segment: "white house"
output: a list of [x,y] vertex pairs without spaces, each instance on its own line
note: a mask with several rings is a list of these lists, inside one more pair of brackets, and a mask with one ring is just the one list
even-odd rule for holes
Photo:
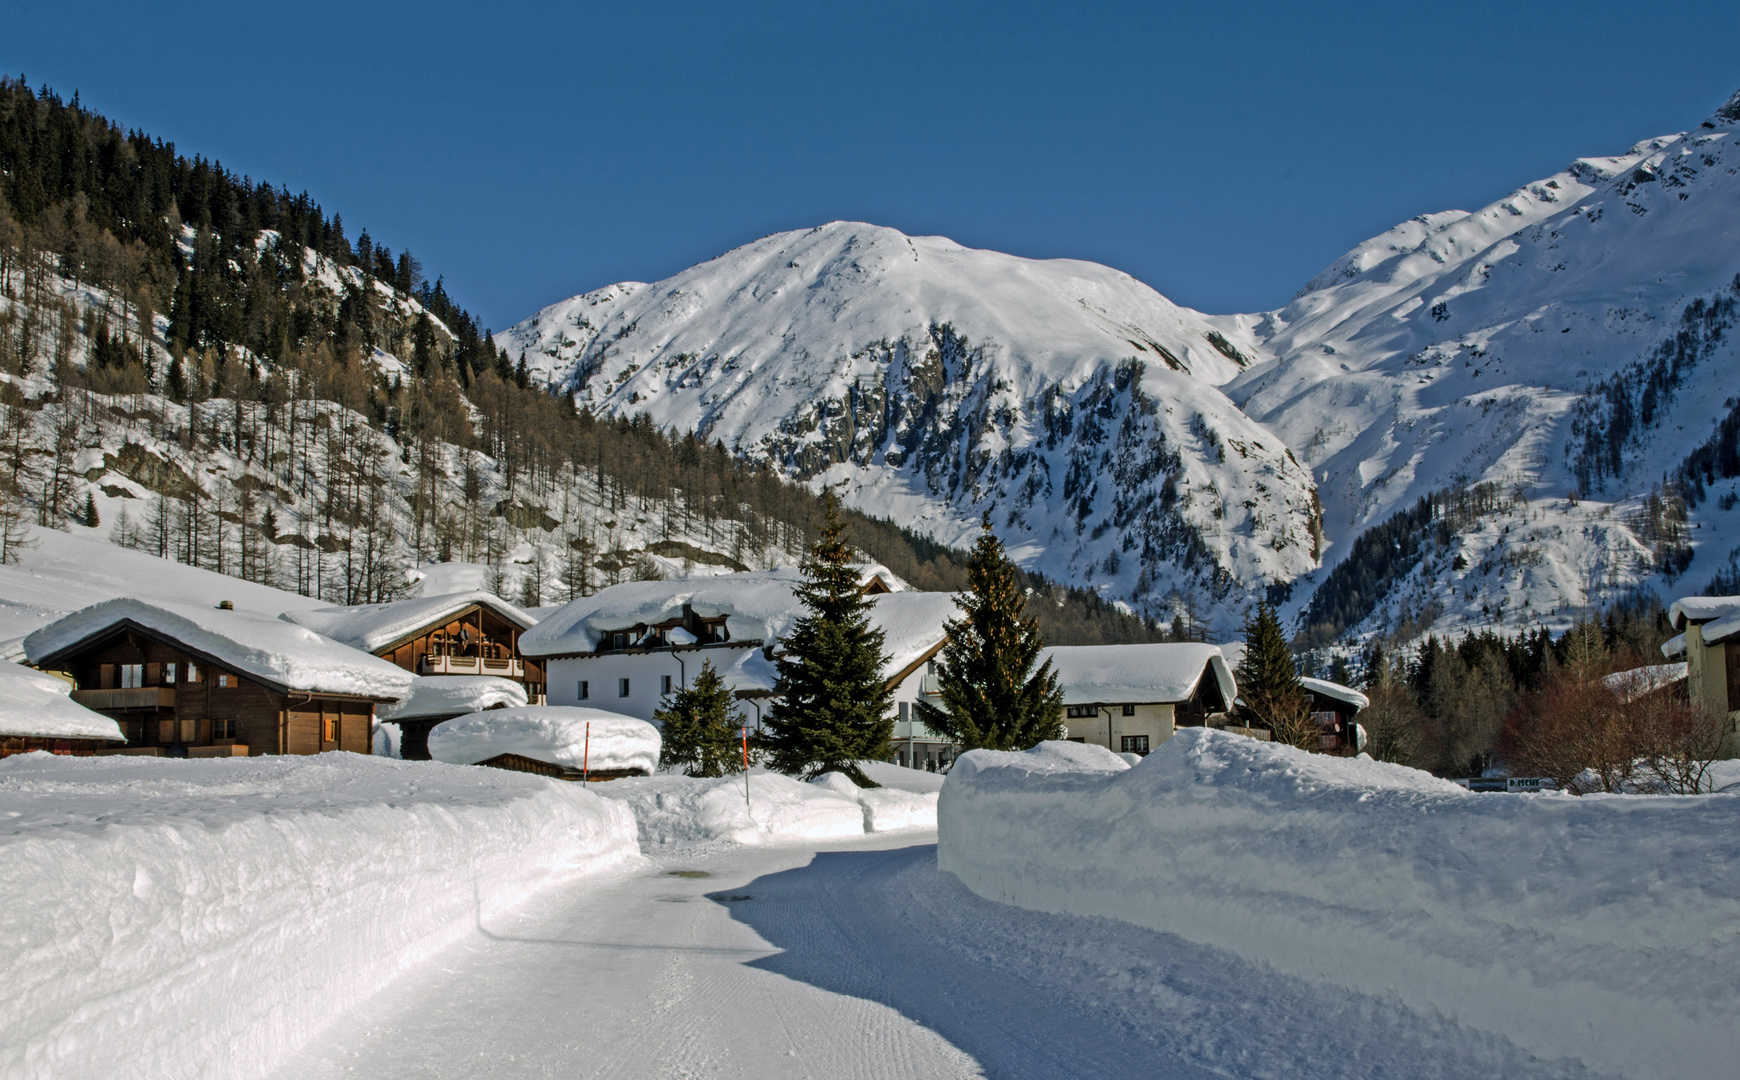
[[[759,727],[774,690],[778,644],[803,611],[794,591],[802,580],[797,570],[787,568],[677,580],[623,583],[565,605],[519,636],[522,654],[546,665],[549,704],[590,706],[649,720],[667,694],[688,685],[706,661],[711,661],[740,702],[740,710],[748,726]],[[865,592],[874,594],[872,623],[885,632],[888,658],[884,671],[895,692],[897,758],[905,763],[935,755],[946,743],[910,719],[913,707],[921,697],[929,663],[945,641],[944,622],[958,614],[951,593],[912,592],[889,585],[892,576],[871,567],[865,574]]]
[[1097,744],[1113,750],[1145,755],[1170,738],[1178,727],[1214,725],[1223,722],[1238,694],[1232,672],[1218,645],[1199,643],[1156,643],[1089,646],[1054,646],[1041,651],[1040,661],[1050,660],[1064,696],[1066,735],[1070,740]]

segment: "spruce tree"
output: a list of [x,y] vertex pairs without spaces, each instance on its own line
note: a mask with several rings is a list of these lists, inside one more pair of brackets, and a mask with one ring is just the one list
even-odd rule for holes
[[97,528],[100,524],[100,518],[97,506],[94,501],[94,493],[87,491],[87,497],[83,515],[83,524],[90,528]]
[[1044,644],[1035,619],[1024,615],[1025,600],[1014,566],[992,529],[988,513],[982,521],[983,532],[967,563],[968,590],[955,596],[964,617],[944,624],[948,637],[937,672],[942,707],[921,700],[916,717],[932,730],[969,749],[1026,750],[1044,740],[1062,738],[1062,694],[1049,660],[1035,667]]
[[1274,741],[1307,748],[1315,742],[1315,732],[1309,721],[1309,699],[1300,684],[1296,666],[1279,619],[1272,605],[1259,602],[1248,616],[1245,626],[1246,647],[1235,676],[1239,695],[1247,715],[1246,726],[1262,726],[1269,730]]
[[886,759],[891,749],[893,692],[883,677],[885,632],[870,625],[871,600],[863,594],[835,497],[830,491],[823,498],[825,523],[801,568],[803,579],[796,592],[805,610],[782,641],[783,653],[777,657],[776,700],[768,714],[765,742],[774,769],[808,777],[839,770],[863,787],[876,786],[862,773],[858,761]]
[[734,698],[710,660],[705,660],[692,686],[677,690],[652,717],[662,728],[660,768],[680,768],[693,777],[714,777],[743,771],[738,739],[740,721],[734,710]]

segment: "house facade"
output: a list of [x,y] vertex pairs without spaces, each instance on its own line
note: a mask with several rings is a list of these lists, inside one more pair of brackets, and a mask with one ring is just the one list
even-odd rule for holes
[[334,607],[284,613],[281,618],[394,664],[420,677],[502,677],[520,684],[531,704],[541,703],[546,690],[542,664],[526,660],[519,647],[520,635],[536,623],[534,616],[488,592],[474,591],[375,604]]
[[1740,597],[1684,597],[1672,603],[1668,615],[1679,635],[1661,648],[1669,660],[1683,659],[1686,664],[1686,690],[1688,697],[1714,715],[1728,718],[1728,726],[1722,749],[1723,758],[1740,757],[1740,659]]
[[1369,705],[1369,699],[1359,691],[1328,680],[1310,677],[1300,677],[1300,685],[1310,697],[1311,717],[1318,727],[1319,752],[1343,756],[1353,756],[1363,749],[1363,736],[1355,720],[1356,715]]
[[[751,730],[759,728],[774,697],[780,640],[803,611],[794,591],[801,580],[796,570],[780,569],[662,582],[629,582],[567,604],[520,637],[527,659],[546,665],[549,704],[594,707],[649,721],[668,695],[687,686],[706,662],[711,662],[738,700],[738,713]],[[930,664],[946,639],[942,623],[958,613],[951,594],[892,589],[882,574],[865,575],[865,593],[872,598],[872,623],[884,631],[888,657],[884,671],[894,691],[895,751],[902,764],[941,759],[946,743],[914,720],[914,707],[925,694]]]
[[1050,660],[1063,693],[1067,739],[1100,745],[1115,752],[1145,755],[1158,748],[1181,727],[1225,726],[1237,693],[1232,671],[1218,646],[1200,643],[1158,643],[1090,646],[1054,646],[1041,651],[1040,661]]
[[219,608],[122,599],[110,601],[74,613],[27,636],[23,645],[33,667],[64,673],[73,684],[71,700],[114,721],[127,740],[123,753],[194,757],[307,754],[341,750],[370,754],[375,706],[407,694],[411,678],[398,667],[281,621]]

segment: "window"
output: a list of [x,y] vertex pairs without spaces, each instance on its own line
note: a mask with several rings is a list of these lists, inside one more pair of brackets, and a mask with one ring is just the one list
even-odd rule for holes
[[231,688],[238,686],[234,676],[226,673],[219,673],[216,678],[216,684],[218,687]]
[[579,700],[585,700],[589,699],[589,681],[582,680],[578,682],[578,691],[577,696]]
[[1094,706],[1070,706],[1066,707],[1066,716],[1069,718],[1089,718],[1097,716],[1099,710]]
[[898,705],[898,715],[899,721],[904,723],[910,721],[910,703],[901,701]]
[[174,685],[177,681],[177,673],[178,665],[173,662],[163,664],[163,683],[166,685]]
[[337,742],[339,738],[339,717],[337,713],[328,715],[325,719],[325,740],[328,742]]
[[186,682],[191,683],[195,683],[199,682],[201,678],[200,671],[197,665],[189,661],[186,665]]
[[1135,714],[1135,705],[1131,704],[1126,704],[1122,706],[1122,715],[1126,717],[1133,717]]
[[212,719],[212,739],[234,739],[236,720],[232,718],[228,719]]
[[624,649],[626,642],[626,633],[613,633],[610,637],[610,648],[616,650]]
[[120,668],[121,688],[138,688],[143,686],[143,664],[122,664]]
[[661,694],[669,695],[672,690],[672,677],[668,675],[661,676]]
[[1134,753],[1145,756],[1149,751],[1149,735],[1138,735],[1121,737],[1121,752]]
[[630,696],[630,678],[619,678],[619,698],[626,698]]

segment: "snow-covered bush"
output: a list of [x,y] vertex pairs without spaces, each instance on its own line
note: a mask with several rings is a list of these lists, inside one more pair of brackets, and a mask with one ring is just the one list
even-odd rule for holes
[[623,807],[572,785],[515,773],[333,753],[316,756],[188,761],[124,757],[82,758],[23,755],[0,761],[0,1009],[0,1076],[57,1078],[240,1077],[264,1075],[330,1022],[357,1024],[357,1005],[407,968],[548,885],[639,860],[632,819]]
[[1575,1057],[1597,1072],[1639,1077],[1722,1074],[1740,1054],[1740,798],[1727,795],[1686,797],[1475,794],[1413,769],[1365,760],[1330,758],[1204,729],[1186,729],[1132,769],[1101,748],[1049,742],[1026,754],[972,752],[962,756],[946,781],[939,809],[939,864],[982,896],[1031,909],[1108,917],[1227,949],[1283,972],[1401,1002],[1500,1035],[1541,1058]]

